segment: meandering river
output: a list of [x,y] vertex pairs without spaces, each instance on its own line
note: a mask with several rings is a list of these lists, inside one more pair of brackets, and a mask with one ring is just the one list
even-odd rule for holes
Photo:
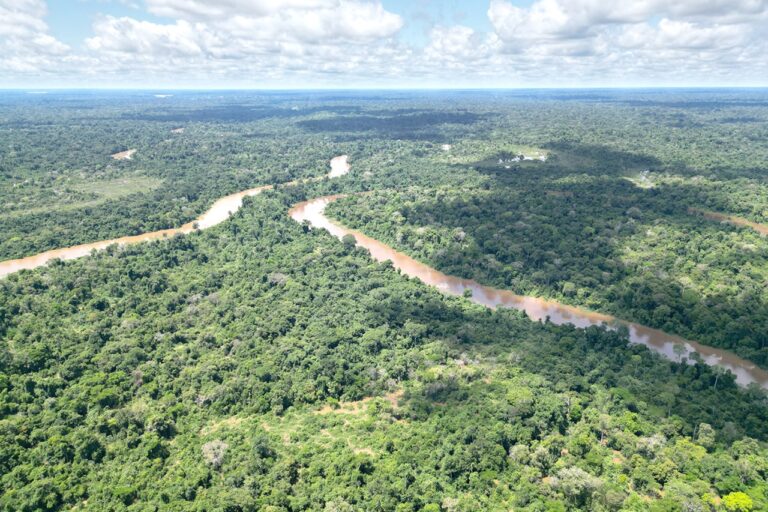
[[368,250],[376,261],[389,261],[404,274],[413,277],[450,295],[462,296],[469,289],[472,293],[470,300],[478,304],[491,308],[506,307],[524,311],[533,320],[548,320],[556,324],[571,324],[582,328],[605,323],[612,327],[623,325],[628,328],[630,342],[643,345],[673,360],[698,354],[706,364],[723,367],[734,374],[738,383],[744,386],[755,383],[768,390],[768,372],[758,367],[753,363],[727,351],[708,346],[638,324],[621,320],[611,316],[539,298],[517,295],[509,291],[482,285],[475,281],[447,275],[412,258],[375,239],[355,230],[346,227],[326,216],[325,209],[332,202],[344,196],[335,194],[296,204],[288,214],[297,222],[308,221],[313,227],[325,229],[338,238],[348,235],[354,236],[358,245]]
[[[0,261],[0,278],[24,269],[32,269],[42,266],[55,259],[69,260],[89,255],[93,250],[102,250],[113,244],[125,245],[165,238],[178,234],[187,234],[197,229],[206,229],[221,223],[227,219],[242,206],[244,197],[256,195],[266,190],[272,189],[274,185],[266,185],[238,192],[221,198],[214,202],[210,208],[196,219],[178,228],[166,229],[133,236],[128,236],[52,250],[19,259]],[[349,171],[348,155],[344,155],[333,158],[330,163],[332,169],[325,177],[334,178],[342,176]],[[310,178],[306,180],[298,180],[282,184],[282,186],[293,185],[303,181],[308,182],[314,180]]]
[[[533,320],[547,319],[556,324],[571,324],[581,328],[605,323],[613,327],[624,324],[628,329],[630,342],[642,344],[674,360],[698,353],[705,363],[722,367],[733,372],[738,383],[744,386],[755,383],[768,390],[768,372],[730,352],[704,345],[637,324],[620,320],[614,317],[535,297],[520,296],[508,291],[482,285],[474,281],[447,275],[412,258],[360,232],[348,228],[328,218],[324,213],[327,205],[343,196],[335,195],[318,198],[295,205],[288,214],[298,222],[308,221],[313,227],[326,229],[333,235],[340,238],[348,234],[354,236],[358,244],[368,250],[376,261],[389,261],[403,273],[451,295],[463,295],[467,289],[473,293],[469,299],[478,304],[492,308],[507,307],[524,311]],[[0,278],[23,269],[33,269],[44,265],[55,258],[67,260],[85,256],[114,244],[124,245],[160,239],[178,234],[186,234],[198,229],[206,229],[225,221],[242,206],[244,197],[256,195],[274,186],[265,185],[226,196],[218,200],[204,213],[194,221],[179,227],[48,251],[28,257],[0,262]],[[350,171],[347,155],[331,159],[331,170],[325,177],[333,178],[342,176]],[[290,185],[314,180],[308,179],[282,184]]]

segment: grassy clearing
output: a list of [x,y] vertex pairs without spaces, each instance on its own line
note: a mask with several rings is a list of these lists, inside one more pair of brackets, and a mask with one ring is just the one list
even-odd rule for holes
[[9,218],[52,211],[70,211],[95,206],[110,200],[116,199],[137,193],[146,193],[162,186],[163,180],[142,175],[130,175],[117,178],[104,180],[68,182],[67,187],[76,193],[85,195],[91,198],[85,200],[27,208],[22,207],[0,214],[0,218]]
[[549,152],[541,148],[525,145],[507,143],[498,141],[470,140],[463,140],[453,144],[446,150],[444,146],[440,146],[440,153],[435,157],[437,161],[449,164],[470,165],[491,166],[498,165],[499,158],[508,159],[516,155],[524,155],[528,157],[537,159],[541,156],[548,156]]
[[133,175],[113,179],[105,180],[82,182],[71,187],[83,193],[93,193],[99,195],[102,201],[121,197],[135,193],[147,192],[157,188],[162,184],[162,180],[157,178],[140,175]]
[[263,435],[271,439],[282,457],[294,457],[301,453],[324,453],[330,451],[341,455],[341,459],[350,460],[359,457],[375,459],[386,453],[386,441],[392,436],[400,439],[409,425],[393,416],[398,408],[396,404],[403,392],[398,392],[382,397],[366,398],[357,402],[345,402],[326,406],[316,410],[308,409],[292,411],[282,417],[270,414],[247,416],[235,416],[218,420],[205,425],[199,431],[197,443],[221,440],[233,446],[248,442],[258,436]]

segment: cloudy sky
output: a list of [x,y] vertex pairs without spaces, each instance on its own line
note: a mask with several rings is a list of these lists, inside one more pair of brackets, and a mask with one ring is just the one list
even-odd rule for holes
[[492,87],[669,86],[768,86],[768,0],[187,0],[0,0],[0,88],[104,87],[207,88]]

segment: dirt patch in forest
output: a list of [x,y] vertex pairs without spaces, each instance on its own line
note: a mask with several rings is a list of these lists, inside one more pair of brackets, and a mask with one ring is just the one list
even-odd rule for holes
[[365,447],[361,448],[358,448],[352,447],[353,452],[356,454],[362,454],[370,456],[375,456],[375,452],[370,448]]
[[547,190],[546,193],[548,196],[557,197],[573,197],[573,192],[569,191],[551,190]]
[[337,407],[330,405],[326,405],[313,413],[318,414],[344,414],[359,415],[364,412],[368,403],[378,398],[383,398],[389,402],[393,408],[398,408],[398,400],[403,396],[403,390],[398,390],[380,397],[367,397],[357,401],[344,402],[340,402]]
[[200,435],[207,435],[216,432],[224,427],[229,428],[236,428],[240,426],[243,422],[245,418],[234,416],[232,416],[211,424],[203,427],[200,431]]
[[133,156],[137,151],[136,149],[131,149],[125,151],[119,152],[111,155],[112,158],[116,160],[131,160]]

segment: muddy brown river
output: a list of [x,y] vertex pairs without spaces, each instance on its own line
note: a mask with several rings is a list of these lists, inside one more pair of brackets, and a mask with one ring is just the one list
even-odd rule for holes
[[728,223],[740,227],[749,227],[763,236],[768,236],[768,225],[757,223],[741,217],[719,213],[712,211],[693,208],[689,208],[689,212],[702,215],[704,217],[710,220]]
[[[357,231],[347,228],[324,215],[327,205],[343,196],[336,195],[317,198],[294,206],[288,214],[298,222],[308,221],[313,227],[325,229],[338,238],[348,234],[353,235],[360,246],[368,250],[376,261],[389,261],[403,273],[451,295],[463,295],[466,290],[471,290],[473,302],[490,308],[507,307],[523,311],[533,320],[548,320],[556,324],[570,324],[581,328],[604,323],[613,328],[619,325],[627,326],[631,343],[642,344],[674,361],[697,353],[705,363],[722,367],[732,372],[738,383],[745,386],[754,383],[768,390],[768,373],[749,361],[727,351],[707,346],[657,330],[602,314],[534,297],[520,296],[508,291],[482,285],[474,281],[447,275]],[[218,200],[204,213],[194,221],[179,227],[48,251],[28,257],[0,262],[0,278],[17,271],[40,267],[55,259],[67,260],[86,256],[95,250],[101,250],[113,244],[124,245],[160,239],[178,234],[186,234],[198,229],[206,229],[225,221],[242,206],[244,197],[256,195],[274,186],[265,185],[226,196]],[[347,155],[331,159],[331,170],[325,177],[333,178],[345,175],[350,169]],[[296,180],[282,185],[297,184]],[[709,217],[716,221],[725,219]]]
[[[768,372],[758,367],[753,363],[727,351],[711,347],[635,323],[623,321],[612,316],[598,313],[540,298],[517,295],[511,292],[482,285],[475,281],[447,275],[412,258],[375,239],[355,230],[350,229],[327,217],[324,212],[328,204],[344,196],[336,195],[322,197],[297,204],[288,212],[292,219],[301,223],[307,220],[314,228],[322,228],[339,238],[349,234],[355,237],[358,245],[368,250],[374,259],[382,262],[388,260],[405,275],[417,278],[426,284],[434,287],[447,294],[461,296],[469,289],[472,293],[469,300],[489,308],[506,307],[524,311],[532,320],[548,320],[558,325],[569,324],[583,328],[604,323],[613,329],[622,324],[628,328],[630,342],[644,345],[674,361],[686,356],[690,361],[692,354],[697,353],[707,365],[719,366],[732,372],[740,385],[756,384],[768,390]],[[675,351],[677,345],[680,355]]]
[[[102,250],[113,244],[125,245],[160,239],[179,234],[187,234],[197,229],[206,229],[221,223],[242,207],[244,197],[257,195],[265,190],[272,189],[273,185],[266,185],[242,191],[220,198],[205,212],[193,221],[179,227],[151,232],[133,236],[128,236],[52,250],[19,259],[0,261],[0,278],[24,269],[32,269],[42,266],[55,259],[69,260],[89,255],[94,250]],[[332,169],[326,176],[330,178],[340,177],[349,172],[348,156],[344,155],[333,158],[330,163]],[[299,183],[294,181],[282,184],[283,186]]]

